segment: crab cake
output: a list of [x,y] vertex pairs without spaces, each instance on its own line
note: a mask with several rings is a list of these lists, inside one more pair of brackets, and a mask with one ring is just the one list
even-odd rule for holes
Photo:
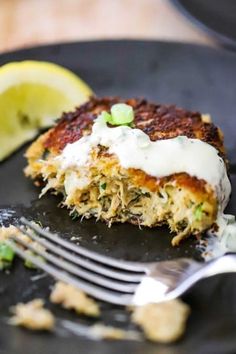
[[[127,222],[141,226],[154,227],[166,224],[174,235],[171,244],[176,245],[185,237],[199,234],[211,227],[215,222],[219,208],[223,208],[227,203],[230,192],[230,184],[228,179],[222,133],[210,120],[208,116],[172,106],[151,103],[143,99],[133,99],[123,100],[116,97],[94,98],[70,113],[64,113],[56,125],[37,139],[27,150],[26,155],[28,162],[25,173],[43,187],[42,194],[50,190],[62,195],[64,205],[69,208],[71,214],[87,218],[94,217],[110,225],[114,222]],[[133,112],[132,122],[119,125],[106,120],[106,115],[112,117],[112,111],[121,104]]]

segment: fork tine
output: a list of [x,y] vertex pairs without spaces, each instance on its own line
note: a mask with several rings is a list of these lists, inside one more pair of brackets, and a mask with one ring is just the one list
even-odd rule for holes
[[46,249],[50,250],[55,253],[72,262],[84,268],[103,275],[107,276],[111,278],[129,282],[139,282],[142,276],[135,273],[127,273],[116,270],[113,270],[95,263],[91,260],[82,259],[80,255],[75,256],[67,251],[62,249],[46,239],[39,237],[35,236],[33,233],[18,226],[16,226],[21,232],[23,232],[32,239],[46,247]]
[[6,242],[15,252],[17,254],[24,259],[28,260],[38,267],[54,277],[56,279],[72,285],[81,290],[85,292],[85,293],[98,299],[104,301],[118,305],[122,305],[127,306],[132,303],[132,295],[125,294],[125,295],[117,292],[104,289],[94,285],[91,285],[66,273],[61,270],[59,270],[52,266],[35,257],[28,254],[18,246],[11,240],[7,240]]
[[25,247],[31,250],[37,255],[39,255],[53,264],[63,269],[88,281],[99,285],[106,288],[119,291],[119,292],[132,293],[136,290],[138,284],[130,284],[124,283],[100,276],[74,266],[70,263],[55,256],[43,250],[38,249],[35,245],[29,244],[22,240],[12,235],[11,239],[17,242]]
[[128,271],[139,272],[145,272],[146,270],[145,264],[138,263],[129,261],[117,260],[107,256],[101,255],[95,252],[86,249],[80,246],[72,244],[72,243],[65,240],[60,237],[56,234],[52,234],[50,231],[44,230],[39,226],[34,224],[23,217],[19,220],[25,225],[29,227],[39,234],[54,242],[59,244],[72,251],[83,256],[101,263],[107,265],[109,265],[116,268],[121,269]]

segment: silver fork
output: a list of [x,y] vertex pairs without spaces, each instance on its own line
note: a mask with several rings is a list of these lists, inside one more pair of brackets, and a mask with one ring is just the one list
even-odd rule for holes
[[[180,296],[201,279],[218,274],[225,273],[236,272],[236,256],[231,254],[220,257],[212,261],[205,263],[201,263],[191,259],[186,258],[182,258],[174,260],[146,263],[118,260],[86,249],[63,239],[56,234],[50,232],[31,222],[24,218],[21,218],[21,226],[17,226],[18,228],[43,247],[38,247],[34,241],[31,245],[13,235],[6,243],[22,258],[28,260],[36,266],[57,279],[72,285],[97,299],[107,302],[119,305],[133,305],[137,306],[152,303],[156,303],[173,299]],[[32,251],[34,254],[29,254],[28,250]]]

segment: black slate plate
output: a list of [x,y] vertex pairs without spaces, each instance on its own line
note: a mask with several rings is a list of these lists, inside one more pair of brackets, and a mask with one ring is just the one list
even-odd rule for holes
[[[93,88],[98,95],[144,96],[150,99],[166,103],[174,103],[189,108],[211,113],[217,123],[223,128],[231,162],[232,183],[235,188],[229,207],[229,212],[236,213],[236,177],[233,173],[236,169],[235,120],[234,122],[236,82],[234,78],[236,67],[236,56],[230,53],[197,46],[149,41],[102,41],[100,42],[76,43],[40,47],[4,54],[0,58],[0,64],[15,60],[32,59],[52,61],[66,66],[81,75]],[[64,332],[56,335],[31,333],[25,330],[7,325],[6,318],[9,314],[8,308],[17,302],[39,297],[47,299],[52,281],[48,276],[32,283],[31,277],[36,273],[24,268],[19,260],[10,274],[0,273],[0,353],[43,353],[47,354],[76,353],[131,353],[235,353],[236,343],[235,335],[236,315],[235,297],[236,293],[236,275],[220,276],[201,282],[184,297],[185,301],[189,303],[192,309],[185,338],[174,345],[159,345],[146,342],[96,342]],[[194,239],[189,239],[179,248],[170,248],[170,236],[165,228],[152,230],[142,230],[130,225],[115,225],[109,230],[103,223],[96,223],[92,220],[81,223],[71,220],[65,210],[57,208],[58,198],[48,195],[38,201],[38,191],[29,180],[25,179],[22,172],[25,162],[23,155],[26,147],[24,147],[0,165],[0,209],[11,208],[15,210],[15,215],[7,217],[8,221],[23,214],[38,220],[66,237],[73,235],[81,236],[80,243],[85,247],[120,258],[146,261],[184,256],[199,257]],[[124,328],[133,328],[125,317],[123,322],[118,322],[116,314],[124,314],[122,309],[103,304],[103,320],[107,323],[117,324]],[[75,315],[49,304],[58,317],[65,318],[81,323],[90,323],[86,318],[78,319]]]
[[207,31],[223,44],[229,46],[236,47],[236,4],[235,0],[173,0],[180,10],[198,25]]

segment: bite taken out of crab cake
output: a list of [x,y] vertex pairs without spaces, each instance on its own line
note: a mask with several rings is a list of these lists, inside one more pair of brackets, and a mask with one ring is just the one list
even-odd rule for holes
[[209,117],[172,106],[154,104],[142,99],[125,99],[109,98],[93,98],[73,112],[63,114],[57,125],[39,137],[28,149],[26,153],[28,164],[25,170],[26,175],[35,180],[38,185],[43,185],[42,194],[50,190],[63,196],[63,204],[69,208],[71,213],[87,218],[94,216],[97,220],[104,220],[109,226],[114,222],[129,222],[137,225],[151,227],[166,224],[174,235],[172,245],[178,245],[181,239],[191,235],[197,235],[210,228],[215,223],[218,212],[224,209],[228,201],[231,189],[225,162],[225,154],[222,132],[211,123]]

